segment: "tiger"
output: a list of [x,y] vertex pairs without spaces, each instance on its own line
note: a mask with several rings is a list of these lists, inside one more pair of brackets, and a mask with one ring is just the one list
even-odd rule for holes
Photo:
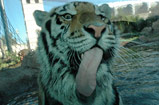
[[84,2],[76,1],[74,2],[70,2],[58,7],[54,8],[49,12],[38,10],[36,10],[33,14],[37,25],[41,27],[41,30],[38,37],[38,46],[37,50],[38,54],[38,60],[40,64],[40,70],[38,79],[39,89],[39,105],[122,105],[122,101],[120,96],[116,88],[113,83],[113,76],[110,69],[110,66],[115,55],[116,55],[119,44],[119,32],[117,28],[111,21],[111,9],[108,4],[104,4],[99,6],[89,2]]

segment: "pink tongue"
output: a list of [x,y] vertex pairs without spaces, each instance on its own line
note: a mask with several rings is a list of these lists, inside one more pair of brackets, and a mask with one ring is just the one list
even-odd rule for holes
[[90,96],[92,94],[96,87],[96,73],[99,65],[101,61],[103,55],[103,51],[100,49],[96,47],[90,50],[85,52],[83,58],[79,67],[79,69],[77,74],[76,79],[77,88],[78,92],[85,96]]

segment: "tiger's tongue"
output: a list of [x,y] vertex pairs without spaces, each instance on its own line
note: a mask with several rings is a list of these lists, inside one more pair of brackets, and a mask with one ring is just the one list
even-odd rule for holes
[[77,72],[76,80],[77,88],[78,92],[85,96],[90,96],[92,94],[96,87],[96,73],[99,65],[102,59],[103,53],[103,51],[99,48],[96,47],[90,50],[85,52],[83,58],[79,67],[78,74]]

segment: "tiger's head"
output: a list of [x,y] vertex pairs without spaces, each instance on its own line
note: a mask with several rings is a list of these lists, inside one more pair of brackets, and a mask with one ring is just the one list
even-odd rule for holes
[[[46,50],[46,54],[54,48],[56,48],[56,52],[54,49],[54,52],[65,53],[67,53],[67,57],[69,61],[70,66],[76,69],[76,73],[78,72],[80,76],[76,76],[76,78],[82,78],[80,72],[83,68],[87,69],[89,73],[88,74],[91,78],[96,78],[91,74],[96,75],[97,69],[102,62],[109,62],[113,55],[114,51],[118,45],[118,39],[117,30],[114,26],[110,20],[111,12],[111,11],[110,7],[106,4],[99,6],[86,2],[72,2],[53,9],[49,12],[39,11],[38,10],[34,12],[34,16],[37,24],[38,25],[42,28],[41,32],[45,32],[45,34],[47,38],[43,38],[43,43],[45,44],[44,46],[47,51]],[[81,67],[79,66],[85,63],[87,66],[90,65],[94,65],[94,67],[92,66],[86,67]],[[93,68],[94,69],[95,67],[94,73],[92,69]],[[47,42],[48,45],[46,45],[46,40]],[[92,59],[87,59],[87,58],[91,58]],[[63,55],[59,56],[62,57]]]
[[56,39],[57,38],[61,38],[62,41],[65,42],[65,45],[68,45],[71,50],[76,51],[80,53],[83,53],[88,50],[94,47],[98,47],[102,49],[105,52],[109,52],[107,51],[113,50],[117,43],[117,38],[115,30],[113,28],[112,24],[110,20],[110,14],[111,16],[110,7],[107,5],[97,6],[90,3],[84,2],[74,2],[58,7],[52,10],[50,11],[52,12],[35,11],[34,15],[37,23],[42,29],[46,29],[50,35],[52,37]]

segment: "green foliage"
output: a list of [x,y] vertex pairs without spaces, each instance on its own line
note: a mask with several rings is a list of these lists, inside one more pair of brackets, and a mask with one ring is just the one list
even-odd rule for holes
[[0,70],[3,68],[7,68],[14,67],[14,65],[16,65],[19,61],[20,63],[20,57],[19,57],[14,53],[12,53],[6,52],[5,57],[4,59],[0,59]]
[[6,57],[11,59],[11,60],[19,62],[20,61],[20,57],[15,54],[16,53],[11,53],[7,52],[6,55]]
[[132,22],[136,22],[140,20],[141,18],[138,16],[129,15],[127,16],[122,16],[112,17],[112,20],[115,21],[123,21]]
[[134,22],[136,22],[141,19],[137,16],[126,16],[122,18],[125,19],[127,21]]

